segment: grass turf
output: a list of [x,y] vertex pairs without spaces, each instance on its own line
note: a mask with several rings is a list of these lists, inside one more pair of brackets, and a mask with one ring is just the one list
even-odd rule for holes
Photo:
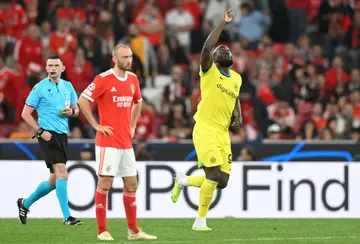
[[[356,219],[208,219],[208,225],[213,228],[213,232],[201,233],[191,231],[193,219],[140,219],[139,224],[144,231],[158,236],[158,240],[152,241],[138,241],[142,243],[167,243],[171,244],[202,243],[206,244],[213,243],[274,243],[278,244],[287,243],[295,244],[300,243],[323,243],[330,244],[337,243],[345,244],[360,243],[360,220]],[[23,225],[16,219],[0,219],[0,243],[5,244],[11,243],[22,244],[45,244],[54,243],[61,244],[89,244],[102,243],[96,239],[96,223],[95,219],[82,219],[84,225],[78,226],[64,226],[60,219],[33,219],[29,218],[27,225]],[[132,243],[135,241],[127,241],[126,236],[126,224],[124,219],[110,219],[108,222],[108,230],[116,240],[110,243]]]

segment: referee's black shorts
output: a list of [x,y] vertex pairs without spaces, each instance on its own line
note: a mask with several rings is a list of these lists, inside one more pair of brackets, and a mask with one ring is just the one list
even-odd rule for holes
[[46,141],[40,137],[41,138],[38,138],[41,150],[42,150],[45,155],[45,160],[47,168],[49,168],[51,173],[54,173],[53,166],[53,164],[61,163],[66,164],[67,160],[67,153],[68,141],[67,134],[61,134],[51,131],[47,131],[52,134],[51,140],[47,141]]

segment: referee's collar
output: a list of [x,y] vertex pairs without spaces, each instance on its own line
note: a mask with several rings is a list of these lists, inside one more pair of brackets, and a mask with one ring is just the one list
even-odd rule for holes
[[51,80],[48,76],[47,78],[50,83],[57,84],[58,84],[62,81],[61,77],[57,83],[51,81]]

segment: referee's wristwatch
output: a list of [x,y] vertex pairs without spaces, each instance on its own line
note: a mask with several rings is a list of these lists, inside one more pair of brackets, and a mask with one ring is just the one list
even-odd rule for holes
[[41,137],[42,133],[43,135],[44,129],[42,128],[40,128],[36,130],[36,135],[38,138]]

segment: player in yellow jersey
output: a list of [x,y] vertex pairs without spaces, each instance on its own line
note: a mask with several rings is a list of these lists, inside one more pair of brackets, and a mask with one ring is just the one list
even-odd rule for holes
[[210,231],[211,229],[207,226],[206,217],[216,188],[224,189],[227,185],[231,169],[232,156],[229,132],[229,127],[231,126],[238,130],[241,125],[241,112],[239,100],[239,94],[242,83],[241,75],[230,69],[232,65],[232,54],[227,46],[221,45],[212,50],[215,46],[221,33],[226,25],[232,21],[234,13],[229,10],[225,12],[223,21],[214,29],[205,42],[201,54],[201,65],[200,69],[201,85],[201,100],[194,118],[196,122],[193,131],[193,141],[197,154],[199,167],[204,169],[206,175],[198,176],[186,176],[181,173],[177,173],[174,187],[172,193],[172,201],[177,203],[182,189],[186,186],[200,187],[200,192],[198,214],[194,223],[192,229],[198,231]]

